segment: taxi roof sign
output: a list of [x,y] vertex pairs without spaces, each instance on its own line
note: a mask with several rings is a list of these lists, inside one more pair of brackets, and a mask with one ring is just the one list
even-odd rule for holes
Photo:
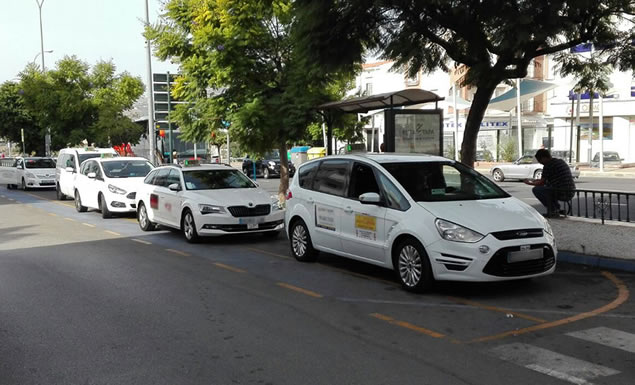
[[101,158],[111,158],[115,157],[115,155],[111,153],[102,153],[101,156]]
[[183,164],[184,167],[191,167],[198,166],[201,164],[199,159],[195,160],[188,159],[184,161]]

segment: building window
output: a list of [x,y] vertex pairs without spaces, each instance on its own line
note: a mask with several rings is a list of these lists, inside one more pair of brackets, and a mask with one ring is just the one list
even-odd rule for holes
[[419,73],[418,73],[413,77],[407,77],[405,78],[405,82],[406,86],[418,86],[420,81]]
[[366,83],[365,90],[364,92],[365,96],[368,96],[373,94],[373,88],[372,83],[368,82],[370,83]]

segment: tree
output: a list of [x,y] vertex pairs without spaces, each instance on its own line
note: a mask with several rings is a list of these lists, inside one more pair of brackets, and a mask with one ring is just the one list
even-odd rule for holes
[[329,0],[320,1],[298,0],[296,4],[300,27],[304,37],[297,49],[327,69],[347,68],[362,61],[364,52],[376,50],[385,58],[395,60],[395,66],[408,68],[408,75],[414,75],[421,69],[430,72],[438,68],[447,70],[450,62],[466,65],[469,69],[461,84],[477,87],[467,119],[461,151],[462,162],[473,165],[480,124],[496,86],[507,79],[522,78],[527,75],[527,67],[533,58],[565,51],[581,43],[592,42],[608,48],[613,52],[608,60],[622,68],[632,68],[635,60],[635,48],[632,43],[633,27],[627,19],[635,10],[633,0],[606,0],[601,2],[586,0],[523,0],[511,2],[504,0],[475,1],[471,0],[410,1],[360,0],[347,1]]
[[[85,140],[100,146],[109,146],[122,143],[138,143],[144,129],[122,114],[125,110],[129,109],[144,91],[144,86],[139,78],[131,76],[127,73],[117,74],[114,64],[110,62],[99,62],[91,69],[89,65],[74,57],[66,57],[58,62],[55,69],[42,73],[35,65],[29,65],[20,75],[21,80],[19,84],[24,106],[39,127],[51,129],[52,148],[57,149],[78,144]],[[43,130],[40,134],[43,142]]]
[[[189,108],[196,111],[188,137],[208,134],[223,121],[231,121],[230,136],[252,154],[262,154],[272,149],[278,149],[281,156],[281,172],[279,195],[282,200],[288,188],[288,170],[287,145],[304,137],[306,128],[316,117],[315,106],[323,102],[322,83],[326,78],[322,72],[312,70],[304,59],[295,53],[296,36],[293,32],[295,22],[291,0],[248,1],[242,0],[171,0],[166,3],[163,19],[157,24],[147,29],[145,34],[156,46],[155,54],[162,60],[170,58],[179,63],[182,74],[174,90],[175,96],[193,103]],[[213,96],[206,98],[207,88],[216,90]]]
[[25,147],[21,150],[26,153],[34,151],[40,154],[44,154],[44,137],[42,129],[36,124],[35,120],[28,109],[24,105],[19,84],[18,83],[7,81],[0,86],[0,137],[6,138],[12,142],[17,143],[21,143],[21,130],[24,130]]

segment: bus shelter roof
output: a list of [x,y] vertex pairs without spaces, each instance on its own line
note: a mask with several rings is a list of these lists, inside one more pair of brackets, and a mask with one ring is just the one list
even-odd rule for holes
[[316,107],[320,110],[337,110],[348,113],[365,113],[369,111],[382,109],[413,105],[440,101],[445,99],[430,91],[414,88],[367,96],[326,103]]

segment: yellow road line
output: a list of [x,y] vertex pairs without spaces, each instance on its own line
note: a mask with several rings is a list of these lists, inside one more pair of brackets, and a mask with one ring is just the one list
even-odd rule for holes
[[547,322],[546,320],[521,313],[517,312],[494,306],[482,304],[477,302],[465,299],[454,297],[449,297],[447,298],[455,302],[480,308],[491,311],[507,314],[511,314],[515,317],[520,318],[539,323],[543,323]]
[[135,219],[129,218],[123,218],[123,219],[134,223],[138,223],[139,222]]
[[613,274],[609,272],[603,271],[602,274],[614,284],[618,291],[617,297],[611,302],[599,308],[586,312],[580,313],[570,317],[550,322],[544,323],[521,329],[509,331],[494,335],[477,338],[470,341],[467,343],[476,343],[501,339],[510,336],[515,336],[549,328],[560,326],[588,318],[590,318],[617,308],[629,299],[629,291],[625,284]]
[[59,216],[58,215],[54,213],[49,213],[51,212],[47,213],[49,215],[55,217]]
[[306,295],[316,298],[323,298],[323,295],[320,294],[315,292],[282,282],[279,282],[275,284],[277,285]]
[[276,253],[267,251],[260,249],[253,248],[247,247],[243,247],[243,249],[251,251],[269,255],[281,258],[288,259],[293,259],[292,257]]
[[185,252],[173,249],[165,249],[166,251],[177,254],[183,256],[190,256],[190,254]]
[[371,313],[370,316],[387,322],[391,324],[406,328],[429,336],[435,338],[442,338],[446,335],[409,323],[404,321],[400,321],[388,316],[378,313]]
[[66,217],[64,217],[64,220],[71,221],[76,221],[74,219]]
[[152,244],[151,242],[139,239],[134,239],[134,238],[130,240],[143,244],[148,245]]
[[108,230],[104,230],[104,232],[112,235],[119,236],[122,234],[112,231]]
[[93,228],[97,227],[96,226],[92,224],[86,223],[82,223],[82,225]]
[[216,266],[233,272],[240,273],[246,273],[246,271],[238,268],[234,267],[221,263],[216,262],[216,263],[213,264],[216,265]]
[[27,204],[26,207],[28,208],[32,208],[34,207],[30,204]]

